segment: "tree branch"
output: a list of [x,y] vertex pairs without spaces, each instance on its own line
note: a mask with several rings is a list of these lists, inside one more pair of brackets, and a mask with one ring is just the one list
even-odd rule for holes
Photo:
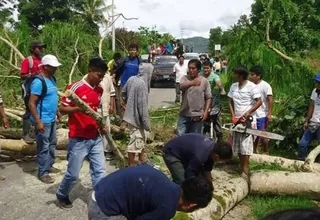
[[25,58],[23,54],[16,48],[18,47],[16,47],[10,42],[6,39],[1,36],[0,35],[0,40],[1,40],[5,43],[11,48],[15,51],[15,52],[20,58],[22,60]]
[[76,58],[73,65],[69,75],[69,86],[72,82],[72,77],[75,71],[75,69],[78,63],[80,55],[79,54],[77,48],[78,43],[79,39],[79,36],[78,36],[75,43],[74,48],[74,49],[76,53]]

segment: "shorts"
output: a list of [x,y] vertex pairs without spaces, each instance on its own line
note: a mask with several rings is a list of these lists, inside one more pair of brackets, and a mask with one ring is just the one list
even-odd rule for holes
[[[253,142],[253,136],[251,135],[246,134],[237,132],[232,132],[232,146],[233,152],[234,154],[247,155],[249,156],[253,154],[253,147],[254,149]],[[251,124],[250,128],[256,128],[256,122],[255,117],[253,121]]]
[[258,130],[265,131],[267,128],[268,122],[268,118],[266,117],[262,117],[264,118],[257,118],[256,121],[256,125]]
[[144,130],[142,129],[138,129],[134,127],[130,128],[130,138],[129,143],[127,147],[127,152],[130,153],[141,153],[145,146],[146,139]]

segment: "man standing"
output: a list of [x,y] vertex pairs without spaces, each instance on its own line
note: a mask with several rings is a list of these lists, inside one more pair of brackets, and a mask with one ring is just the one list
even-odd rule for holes
[[204,177],[191,178],[183,182],[180,186],[170,181],[166,175],[159,171],[147,165],[142,166],[132,167],[119,170],[107,176],[103,179],[95,186],[94,191],[89,197],[88,202],[88,220],[104,219],[125,220],[141,219],[150,220],[170,220],[175,215],[176,211],[191,212],[197,209],[207,207],[213,196],[213,189],[212,182],[207,181]]
[[[23,60],[21,64],[20,76],[22,81],[22,89],[23,99],[26,94],[26,89],[24,88],[28,85],[25,85],[26,80],[32,75],[40,73],[41,69],[41,62],[42,52],[45,47],[46,49],[46,44],[44,44],[38,41],[35,41],[31,43],[30,47],[30,51],[31,55]],[[26,111],[23,117],[23,137],[24,141],[28,144],[33,144],[35,140],[33,132],[31,132],[31,129],[30,112]],[[25,103],[26,110],[27,108],[28,103]]]
[[[99,128],[97,123],[92,117],[81,111],[79,107],[73,103],[68,99],[64,97],[62,99],[62,104],[59,109],[64,114],[68,114],[69,139],[68,146],[68,168],[62,181],[56,192],[59,206],[64,209],[69,209],[74,208],[69,198],[69,194],[76,182],[79,176],[80,170],[85,159],[88,159],[90,163],[90,168],[93,188],[105,175],[106,168],[103,145],[99,131]],[[83,80],[78,81],[68,86],[67,89],[72,91],[86,103],[96,112],[99,107],[103,90],[100,84],[104,77],[107,71],[107,65],[101,58],[94,58],[89,61],[88,72],[88,76]],[[103,133],[108,132],[108,128],[104,128]]]
[[[261,66],[255,66],[250,69],[250,78],[252,82],[256,84],[259,91],[261,95],[262,103],[262,104],[256,111],[256,119],[257,129],[263,131],[267,129],[267,126],[270,121],[271,123],[272,117],[273,95],[271,85],[262,79],[263,75]],[[269,140],[265,138],[261,138],[257,137],[256,138],[254,142],[254,152],[257,153],[257,148],[259,144],[260,139],[261,141],[263,146],[263,150],[264,154],[269,154],[268,147]]]
[[214,162],[221,160],[227,160],[232,158],[232,149],[230,144],[225,142],[217,143],[208,138],[200,134],[190,133],[172,139],[165,144],[163,150],[163,157],[166,164],[170,172],[175,183],[180,184],[186,179],[191,177],[195,177],[201,175],[207,178],[210,182],[212,181],[211,172],[212,171]]
[[131,130],[129,143],[127,147],[128,158],[128,162],[129,166],[135,166],[135,155],[138,154],[140,163],[143,164],[146,160],[144,152],[146,137],[145,131],[150,131],[150,124],[148,110],[148,89],[146,84],[143,79],[143,71],[141,71],[138,76],[132,76],[127,82],[123,89],[123,98],[126,104],[126,108],[124,114],[123,121],[128,123],[130,131]]
[[38,172],[38,176],[41,181],[48,184],[54,182],[54,179],[49,174],[55,159],[55,150],[57,142],[56,131],[56,117],[58,105],[58,96],[55,77],[54,74],[59,66],[61,65],[55,56],[51,55],[47,55],[42,58],[42,71],[38,77],[34,78],[31,84],[29,102],[28,106],[31,114],[31,122],[35,125],[36,131],[37,154]]
[[[234,69],[234,81],[236,82],[231,85],[230,90],[228,94],[229,100],[229,107],[231,114],[232,120],[234,124],[239,120],[245,121],[249,116],[254,115],[255,111],[260,107],[262,103],[261,99],[261,95],[256,85],[253,83],[247,80],[249,74],[247,69],[241,66]],[[249,159],[253,152],[253,142],[251,134],[248,137],[244,134],[236,132],[233,132],[233,141],[232,145],[234,154],[238,154],[241,164],[242,176],[247,179],[249,174]]]
[[[2,119],[2,125],[6,130],[9,126],[9,122],[7,117],[5,113],[3,102],[2,95],[0,91],[0,115]],[[6,180],[5,179],[5,177],[1,175],[0,176],[0,181]],[[0,146],[0,153],[1,151],[1,144]]]
[[180,109],[179,116],[177,124],[177,135],[180,136],[187,133],[202,133],[202,122],[207,119],[209,110],[211,106],[211,99],[212,97],[210,85],[207,79],[200,75],[201,66],[201,62],[197,59],[193,59],[188,62],[189,75],[182,77],[180,83],[180,88],[182,91],[182,103]]
[[184,57],[182,54],[179,58],[179,59],[178,63],[175,64],[173,68],[173,72],[175,75],[175,84],[176,96],[175,103],[180,103],[180,93],[181,95],[180,84],[181,78],[186,75],[187,75],[188,71],[188,66],[184,61]]
[[320,140],[320,73],[318,73],[314,78],[315,83],[315,87],[312,92],[311,96],[311,100],[309,106],[307,116],[305,120],[304,127],[305,130],[303,136],[300,141],[300,143],[298,157],[299,160],[305,160],[307,156],[308,152],[308,147],[310,143],[314,140]]

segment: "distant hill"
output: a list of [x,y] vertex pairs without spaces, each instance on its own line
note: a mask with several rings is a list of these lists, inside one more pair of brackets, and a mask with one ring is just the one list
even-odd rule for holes
[[188,46],[190,48],[193,44],[193,52],[200,52],[207,53],[208,51],[208,44],[209,40],[207,38],[199,37],[191,37],[193,38],[189,38],[183,39],[183,42],[184,46]]

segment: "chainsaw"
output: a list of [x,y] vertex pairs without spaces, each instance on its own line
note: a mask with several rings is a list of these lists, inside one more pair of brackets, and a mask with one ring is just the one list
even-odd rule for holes
[[285,137],[281,135],[270,132],[253,129],[250,128],[250,125],[253,120],[252,116],[249,116],[247,119],[243,120],[243,118],[240,118],[235,124],[229,123],[223,125],[222,128],[229,131],[234,132],[242,133],[251,135],[265,138],[267,139],[278,140],[282,141]]

